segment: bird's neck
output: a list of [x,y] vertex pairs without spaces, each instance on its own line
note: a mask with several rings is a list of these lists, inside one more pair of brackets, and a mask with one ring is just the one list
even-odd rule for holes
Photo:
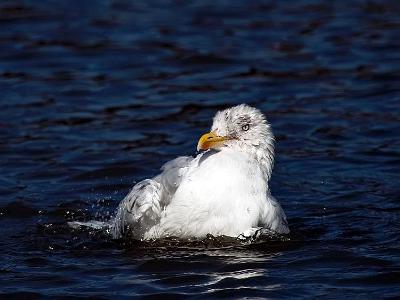
[[267,182],[271,176],[274,163],[274,145],[272,141],[270,142],[266,142],[256,146],[243,144],[232,147],[232,150],[243,152],[247,155],[252,159],[256,160],[259,164]]

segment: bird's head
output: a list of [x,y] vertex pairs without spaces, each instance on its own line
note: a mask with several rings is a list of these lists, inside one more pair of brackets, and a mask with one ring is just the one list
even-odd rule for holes
[[229,148],[237,151],[241,151],[254,156],[264,166],[269,177],[272,170],[274,155],[274,137],[270,126],[265,117],[260,110],[244,104],[243,104],[217,112],[214,118],[212,127],[210,132],[205,134],[200,138],[197,147],[197,151],[211,149],[221,150]]

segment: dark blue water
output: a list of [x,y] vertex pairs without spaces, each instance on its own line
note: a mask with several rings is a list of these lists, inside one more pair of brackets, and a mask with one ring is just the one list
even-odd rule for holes
[[[132,1],[128,0],[78,1],[20,1],[0,2],[0,297],[40,298],[75,297],[117,298],[135,296],[176,299],[197,296],[201,298],[231,297],[294,298],[398,298],[400,294],[400,140],[400,1]],[[285,209],[292,232],[288,239],[242,245],[215,238],[184,243],[172,239],[157,243],[144,243],[111,239],[103,233],[70,229],[66,223],[72,220],[107,219],[134,182],[156,174],[163,163],[177,156],[194,154],[198,137],[210,127],[212,116],[220,109],[243,102],[258,107],[267,115],[277,138],[277,159],[271,182],[272,192]]]

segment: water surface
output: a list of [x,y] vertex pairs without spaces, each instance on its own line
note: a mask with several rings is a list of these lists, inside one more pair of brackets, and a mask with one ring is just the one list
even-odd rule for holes
[[[201,298],[232,297],[294,298],[397,298],[400,294],[399,216],[400,116],[400,3],[396,1],[186,1],[127,1],[123,0],[81,1],[21,1],[0,2],[0,262],[0,297],[40,298],[67,297],[120,298],[134,296],[149,298],[169,297],[175,299],[197,296]],[[289,239],[242,245],[211,238],[182,244],[172,239],[159,244],[114,241],[102,233],[74,230],[66,225],[71,220],[107,219],[134,183],[156,174],[163,163],[179,155],[194,155],[198,137],[209,129],[212,117],[217,110],[243,102],[259,107],[267,116],[276,136],[276,163],[271,182],[272,192],[285,209],[292,232]]]

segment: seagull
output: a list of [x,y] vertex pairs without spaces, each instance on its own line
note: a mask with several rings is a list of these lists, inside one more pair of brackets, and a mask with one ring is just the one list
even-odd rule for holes
[[[261,111],[244,104],[216,112],[210,132],[201,136],[196,147],[199,154],[195,157],[182,156],[168,162],[161,167],[161,173],[153,178],[144,180],[136,184],[118,206],[115,217],[106,225],[114,238],[120,238],[126,235],[139,240],[150,240],[168,237],[189,238],[203,238],[208,235],[244,238],[253,236],[262,228],[281,234],[289,234],[289,229],[285,214],[277,200],[271,195],[268,183],[270,179],[274,162],[274,137],[270,125]],[[76,222],[72,225],[82,225],[97,228],[103,227],[103,223],[95,221],[90,223]]]
[[268,184],[274,163],[274,137],[270,125],[261,111],[244,104],[216,112],[210,132],[201,136],[198,142],[197,151],[203,151],[195,157],[183,156],[168,162],[162,166],[160,174],[151,179],[146,179],[136,184],[119,205],[115,217],[109,225],[114,238],[120,238],[128,231],[135,239],[146,240],[173,236],[181,238],[202,238],[208,235],[236,237],[242,236],[249,237],[262,227],[280,234],[290,233],[285,214],[277,200],[271,195]]

